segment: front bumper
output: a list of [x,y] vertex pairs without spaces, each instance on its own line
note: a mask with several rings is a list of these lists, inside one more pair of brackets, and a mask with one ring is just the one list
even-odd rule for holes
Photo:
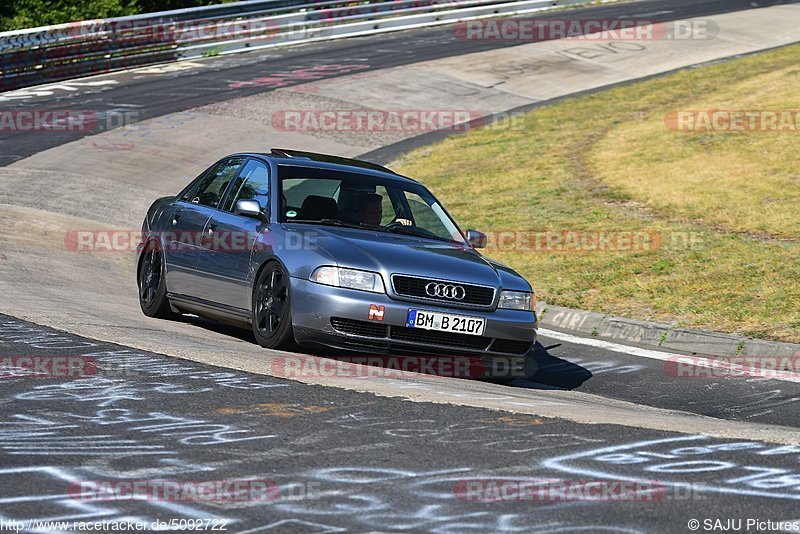
[[[384,354],[388,353],[407,352],[431,354],[495,356],[523,356],[531,350],[536,339],[537,318],[534,312],[500,309],[491,311],[467,310],[391,299],[387,295],[321,285],[301,278],[291,278],[292,321],[296,340],[301,344],[318,344],[341,349]],[[483,336],[437,332],[405,326],[409,309],[420,309],[486,318],[486,326]]]

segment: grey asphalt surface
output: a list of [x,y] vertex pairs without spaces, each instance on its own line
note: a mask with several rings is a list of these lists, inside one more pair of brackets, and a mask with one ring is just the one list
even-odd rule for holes
[[[691,532],[688,520],[795,520],[800,496],[800,447],[726,440],[605,425],[588,425],[474,408],[404,401],[221,369],[81,338],[0,315],[0,361],[4,362],[0,385],[2,412],[1,520],[137,521],[149,525],[154,521],[201,519],[233,532],[625,532]],[[239,479],[259,481],[278,489],[268,495],[243,493],[226,502],[207,500],[98,500],[96,494],[75,491],[84,483],[179,481],[185,489],[195,483]],[[27,376],[10,373],[8,357],[35,356],[71,356],[97,363],[81,376]],[[514,483],[551,480],[525,500],[517,497]],[[604,484],[607,494],[586,501],[587,482]],[[626,493],[613,484],[639,479],[643,493]],[[506,493],[488,492],[500,482]]]
[[702,373],[700,367],[678,368],[676,361],[660,361],[552,339],[540,335],[534,360],[529,363],[527,376],[513,382],[514,387],[550,387],[579,391],[655,407],[688,412],[721,419],[756,422],[798,428],[797,411],[800,398],[800,383],[771,379],[752,372],[741,374],[720,370],[710,373]]
[[[784,520],[800,517],[800,448],[752,442],[738,444],[706,437],[604,425],[588,425],[466,407],[403,401],[222,369],[88,340],[0,315],[0,357],[31,355],[82,355],[100,362],[97,376],[70,379],[18,377],[0,378],[2,414],[0,437],[0,519],[123,520],[215,519],[227,522],[227,532],[469,532],[689,532],[688,519],[741,519]],[[141,107],[140,120],[271,89],[263,86],[232,89],[230,84],[293,69],[337,63],[361,63],[377,69],[509,45],[501,43],[457,40],[447,27],[275,50],[207,61],[205,68],[145,78],[114,74],[121,84],[3,103],[4,109],[33,108],[116,110],[120,102]],[[511,387],[575,390],[656,407],[686,411],[723,419],[775,424],[797,428],[796,408],[800,395],[798,383],[756,379],[688,379],[671,376],[662,362],[542,337],[527,378],[517,380]],[[85,502],[65,494],[72,483],[89,480],[225,480],[237,477],[251,477],[280,484],[282,496],[274,502],[210,503],[163,501]],[[626,502],[562,500],[556,494],[534,501],[474,502],[456,497],[452,487],[473,480],[519,478],[616,481],[625,478],[656,482],[663,491],[650,499]],[[569,11],[569,16],[612,18],[669,9],[668,20],[791,2],[657,0]],[[80,137],[86,132],[31,134],[0,131],[0,166]],[[286,79],[284,86],[306,81]]]
[[[204,60],[204,68],[145,77],[128,72],[109,74],[120,84],[112,86],[82,87],[79,91],[57,90],[52,95],[2,102],[5,109],[48,108],[63,110],[94,110],[102,119],[103,113],[137,109],[139,121],[212,103],[307,82],[308,78],[292,79],[290,71],[335,64],[356,64],[365,66],[363,72],[514,45],[522,43],[457,39],[450,25],[440,27],[282,48]],[[595,19],[634,18],[664,21],[680,20],[760,7],[796,3],[796,0],[764,0],[756,2],[745,0],[644,0],[631,3],[621,3],[564,11],[562,16],[579,19]],[[72,141],[95,132],[50,132],[46,135],[35,135],[25,132],[0,131],[0,167],[51,147]],[[263,76],[278,78],[273,85],[246,85],[250,81]],[[334,78],[338,73],[320,71],[319,79]],[[92,81],[102,81],[103,77],[94,77]],[[553,17],[543,14],[539,18]]]

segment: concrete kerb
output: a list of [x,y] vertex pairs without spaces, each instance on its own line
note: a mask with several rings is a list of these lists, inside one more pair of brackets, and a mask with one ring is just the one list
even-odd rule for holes
[[800,345],[796,344],[769,341],[698,329],[690,329],[675,325],[624,318],[593,312],[548,305],[540,301],[537,308],[540,319],[540,326],[610,341],[634,344],[648,348],[677,352],[681,354],[724,357],[745,356],[774,357],[791,357],[800,355]]

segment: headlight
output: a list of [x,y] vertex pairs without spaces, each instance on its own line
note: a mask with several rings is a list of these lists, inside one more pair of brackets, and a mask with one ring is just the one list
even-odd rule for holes
[[507,309],[512,309],[530,311],[534,311],[536,299],[533,293],[513,291],[505,291],[505,290],[500,293],[498,308]]
[[379,293],[386,293],[381,275],[377,273],[331,266],[323,266],[315,269],[311,275],[310,281],[326,285],[345,288],[361,290]]

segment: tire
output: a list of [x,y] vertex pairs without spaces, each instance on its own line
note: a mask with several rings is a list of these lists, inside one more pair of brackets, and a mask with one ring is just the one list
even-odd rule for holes
[[275,349],[292,347],[294,343],[291,315],[291,296],[289,275],[279,263],[274,261],[268,263],[261,271],[254,286],[251,311],[251,319],[254,336],[259,345],[265,348]]
[[137,273],[137,281],[140,307],[146,316],[165,319],[175,319],[181,315],[173,311],[166,296],[166,280],[163,256],[159,245],[154,240],[147,244],[143,253],[143,257]]

